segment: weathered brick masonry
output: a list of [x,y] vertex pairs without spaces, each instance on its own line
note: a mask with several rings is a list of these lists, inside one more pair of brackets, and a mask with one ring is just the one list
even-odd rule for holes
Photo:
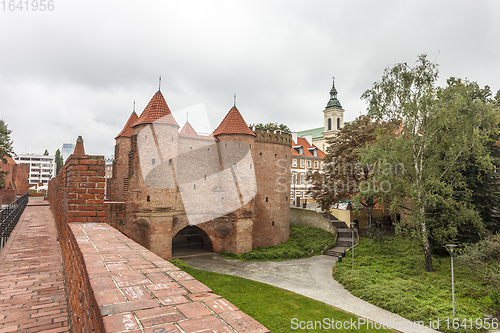
[[90,287],[90,283],[82,255],[75,238],[68,224],[74,222],[104,222],[105,216],[103,203],[104,199],[104,157],[86,155],[83,148],[83,140],[79,137],[75,151],[68,159],[58,175],[49,182],[48,198],[56,223],[63,261],[71,323],[74,332],[104,332],[102,319]]
[[[274,245],[286,241],[289,236],[289,208],[291,149],[291,135],[274,131],[252,131],[234,105],[217,129],[209,136],[198,135],[188,121],[181,130],[171,113],[162,94],[159,90],[139,117],[133,113],[116,139],[113,177],[107,182],[106,222],[165,259],[171,258],[174,238],[193,224],[199,229],[205,247],[216,252],[226,251],[239,253],[249,251],[255,247]],[[216,211],[225,213],[217,215]]]
[[[57,227],[63,260],[70,319],[73,332],[117,332],[128,331],[149,333],[154,332],[186,333],[193,332],[246,332],[267,333],[267,329],[226,300],[215,294],[207,287],[176,267],[130,239],[104,222],[104,207],[103,203],[104,187],[104,158],[100,156],[89,156],[84,153],[83,141],[80,137],[74,152],[69,158],[57,177],[49,182],[49,199]],[[113,213],[118,220],[124,216],[117,208]]]

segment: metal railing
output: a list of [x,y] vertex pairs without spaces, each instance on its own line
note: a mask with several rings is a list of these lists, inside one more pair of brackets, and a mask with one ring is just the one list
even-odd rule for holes
[[3,248],[8,239],[18,222],[28,202],[29,197],[29,193],[26,193],[4,208],[0,212],[1,219],[0,222],[0,250]]

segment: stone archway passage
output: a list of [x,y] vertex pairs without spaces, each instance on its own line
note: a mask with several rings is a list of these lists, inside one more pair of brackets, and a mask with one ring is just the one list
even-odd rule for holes
[[195,254],[205,253],[209,252],[213,252],[212,242],[207,234],[203,230],[196,226],[187,226],[181,230],[173,237],[172,242],[172,257],[177,257]]

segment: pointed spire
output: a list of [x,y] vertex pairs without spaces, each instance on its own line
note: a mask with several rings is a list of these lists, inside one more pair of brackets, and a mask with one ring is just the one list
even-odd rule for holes
[[234,105],[222,121],[218,127],[213,133],[214,137],[221,134],[242,134],[256,136],[250,129],[241,115],[237,108]]
[[233,107],[236,107],[236,93],[234,93],[234,100]]
[[134,110],[127,121],[127,122],[122,130],[115,138],[116,139],[120,137],[131,137],[133,133],[132,127],[138,119],[139,118],[136,113],[135,110],[135,100],[134,102]]
[[330,91],[330,98],[327,104],[326,109],[331,108],[335,108],[342,109],[342,107],[338,99],[337,100],[337,95],[338,93],[335,87],[335,77],[332,77],[333,82],[332,87]]
[[194,135],[198,135],[194,128],[192,126],[189,122],[186,122],[183,127],[180,131],[179,133],[182,134]]
[[161,74],[159,77],[159,89],[158,89],[160,92],[161,88]]
[[133,127],[143,124],[161,123],[179,126],[173,117],[165,100],[161,92],[158,90],[152,98],[136,122]]
[[78,136],[75,147],[73,154],[76,155],[85,155],[84,143],[83,140],[82,136]]

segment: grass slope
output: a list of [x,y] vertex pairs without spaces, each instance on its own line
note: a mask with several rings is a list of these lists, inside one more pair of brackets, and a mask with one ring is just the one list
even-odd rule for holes
[[284,243],[267,247],[259,247],[251,251],[239,254],[227,252],[220,253],[224,258],[254,261],[266,261],[285,260],[305,258],[320,254],[326,249],[333,247],[335,243],[334,235],[331,233],[319,228],[304,226],[292,226],[290,228],[290,238]]
[[[329,331],[354,332],[395,332],[391,330],[377,329],[367,329],[366,325],[350,329],[335,329],[329,328],[324,324],[331,325],[332,320],[343,322],[345,321],[357,323],[359,318],[318,301],[272,286],[239,277],[193,269],[179,260],[172,260],[172,262],[201,282],[211,288],[213,292],[223,297],[265,326],[273,333],[304,332],[312,333]],[[304,329],[294,328],[299,325],[302,320]],[[316,325],[316,329],[307,327],[309,321],[309,325]],[[297,318],[296,324],[292,323],[293,318]],[[321,322],[321,327],[316,322]]]
[[[360,243],[355,249],[355,270],[352,272],[352,263],[350,253],[344,258],[343,263],[337,263],[333,269],[333,277],[343,285],[353,294],[375,305],[414,321],[422,321],[427,322],[440,318],[440,330],[447,332],[484,332],[479,328],[485,326],[484,319],[485,314],[493,313],[492,307],[494,303],[491,296],[495,294],[494,288],[481,281],[473,271],[454,263],[456,311],[460,328],[453,328],[451,280],[451,264],[449,256],[441,257],[432,257],[435,271],[430,273],[425,272],[423,249],[417,242],[409,239],[397,237],[381,245],[375,241],[371,246],[368,239],[361,238]],[[445,321],[449,317],[449,324]]]

